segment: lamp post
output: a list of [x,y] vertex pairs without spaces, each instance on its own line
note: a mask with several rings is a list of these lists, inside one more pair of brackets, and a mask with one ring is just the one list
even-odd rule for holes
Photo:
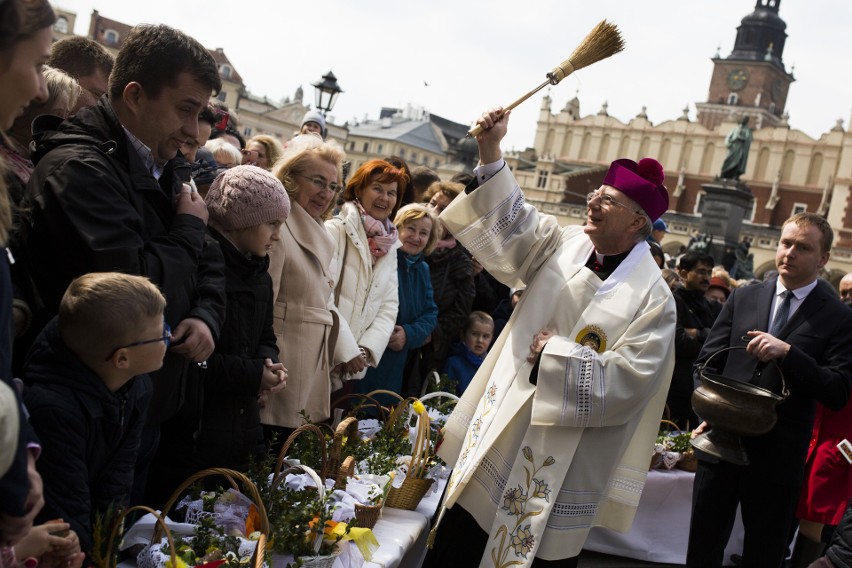
[[335,104],[338,96],[343,91],[338,84],[335,75],[330,71],[322,77],[321,81],[313,84],[315,88],[315,106],[324,116],[331,111]]

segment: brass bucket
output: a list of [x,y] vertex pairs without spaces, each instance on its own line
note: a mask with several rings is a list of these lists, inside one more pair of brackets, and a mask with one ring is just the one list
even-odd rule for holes
[[711,355],[698,369],[702,383],[692,394],[692,406],[697,415],[708,423],[710,428],[707,432],[700,434],[691,440],[691,446],[725,461],[737,465],[749,465],[749,459],[739,436],[756,436],[765,434],[773,428],[777,420],[776,405],[786,399],[789,393],[779,367],[782,383],[782,394],[778,395],[766,389],[740,381],[704,372],[706,366],[712,358],[724,351],[745,348],[736,346],[722,349]]

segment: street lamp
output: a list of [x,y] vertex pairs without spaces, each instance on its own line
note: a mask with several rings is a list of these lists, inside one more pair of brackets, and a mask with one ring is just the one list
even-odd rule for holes
[[325,115],[332,110],[336,102],[338,95],[343,92],[337,82],[335,75],[330,71],[323,76],[321,81],[313,84],[316,90],[315,95],[315,107]]

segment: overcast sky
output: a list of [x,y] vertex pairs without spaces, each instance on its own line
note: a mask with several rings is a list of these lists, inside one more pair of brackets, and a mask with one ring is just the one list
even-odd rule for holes
[[[549,70],[565,59],[599,19],[609,19],[623,31],[626,51],[569,76],[550,90],[555,112],[577,93],[581,101],[581,115],[595,114],[607,100],[609,114],[627,122],[645,106],[653,124],[677,118],[688,103],[690,118],[695,119],[695,102],[706,101],[714,54],[719,46],[723,57],[730,55],[740,20],[754,10],[755,0],[651,0],[644,2],[617,0],[495,0],[473,2],[466,0],[331,0],[321,1],[258,0],[223,2],[216,0],[144,0],[140,2],[57,0],[55,5],[77,13],[76,34],[87,34],[91,11],[97,8],[102,16],[129,24],[164,23],[181,29],[211,48],[222,47],[251,93],[279,100],[303,86],[306,103],[313,103],[313,83],[331,69],[344,91],[331,114],[335,123],[377,118],[381,107],[415,105],[454,121],[469,124],[487,107],[507,104],[542,82]],[[847,75],[852,48],[852,2],[831,0],[784,0],[779,11],[788,33],[783,59],[788,71],[795,67],[787,104],[791,126],[816,138],[830,130],[841,117],[847,129],[852,107],[852,79]],[[514,111],[505,147],[520,149],[532,145],[543,91]]]

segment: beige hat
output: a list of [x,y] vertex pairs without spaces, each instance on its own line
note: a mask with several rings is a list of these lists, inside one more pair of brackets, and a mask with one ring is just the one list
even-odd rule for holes
[[16,452],[19,433],[19,406],[14,393],[10,387],[4,382],[0,381],[0,476],[4,476],[13,462]]

